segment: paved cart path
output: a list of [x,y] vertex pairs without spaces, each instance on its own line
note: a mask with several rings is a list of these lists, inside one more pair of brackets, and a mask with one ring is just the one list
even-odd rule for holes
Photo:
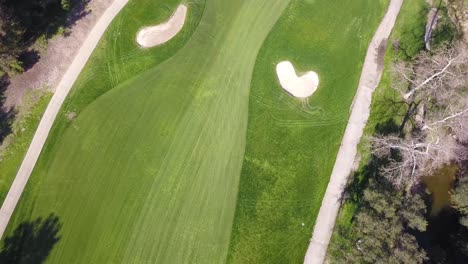
[[67,95],[98,43],[107,28],[113,19],[126,4],[129,0],[115,0],[102,15],[88,35],[73,61],[58,85],[54,94],[44,114],[36,131],[30,146],[20,167],[0,210],[0,237],[2,237],[14,210],[35,165],[56,117]]
[[364,63],[357,92],[351,109],[351,113],[332,173],[316,222],[311,240],[306,254],[304,263],[309,264],[319,264],[323,263],[326,255],[327,249],[335,224],[336,219],[340,206],[340,199],[345,187],[352,168],[357,151],[357,146],[361,138],[370,113],[370,106],[373,93],[380,81],[383,69],[383,62],[386,48],[387,40],[390,35],[403,2],[403,0],[391,0],[388,10],[377,30],[369,46]]

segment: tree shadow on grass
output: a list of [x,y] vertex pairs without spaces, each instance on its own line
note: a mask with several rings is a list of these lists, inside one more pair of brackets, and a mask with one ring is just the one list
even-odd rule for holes
[[54,214],[50,214],[46,219],[39,218],[33,221],[21,223],[11,235],[3,239],[3,244],[0,253],[0,263],[17,264],[38,264],[43,263],[47,258],[56,244],[61,239],[58,235],[61,225],[58,217]]

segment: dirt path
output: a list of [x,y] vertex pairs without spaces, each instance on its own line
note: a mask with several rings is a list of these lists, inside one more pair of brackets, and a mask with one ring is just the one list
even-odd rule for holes
[[328,245],[334,228],[336,219],[340,206],[340,199],[346,185],[348,176],[350,175],[354,160],[357,153],[357,146],[361,138],[370,113],[370,106],[373,92],[380,81],[383,68],[383,61],[388,37],[389,37],[401,7],[403,0],[391,0],[388,10],[377,30],[369,46],[364,63],[358,89],[352,106],[352,110],[351,114],[332,173],[315,225],[313,235],[306,254],[304,263],[309,264],[320,264],[324,262]]
[[73,60],[73,61],[57,86],[54,94],[41,120],[30,146],[18,172],[0,210],[0,237],[2,237],[5,230],[26,184],[34,167],[58,112],[63,102],[82,69],[97,45],[101,37],[113,19],[129,0],[115,0],[102,15],[89,33]]
[[5,93],[6,100],[3,107],[9,109],[21,104],[25,94],[32,90],[41,89],[49,89],[53,91],[56,87],[72,62],[90,31],[104,12],[111,4],[114,0],[90,0],[87,8],[79,7],[75,8],[70,16],[71,30],[70,35],[64,36],[57,36],[48,41],[47,47],[45,51],[41,52],[39,61],[23,73],[10,78]]

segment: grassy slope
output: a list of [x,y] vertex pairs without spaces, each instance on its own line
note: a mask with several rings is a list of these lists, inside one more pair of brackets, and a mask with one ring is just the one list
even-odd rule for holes
[[[268,37],[258,56],[253,77],[249,107],[249,119],[246,151],[242,172],[236,215],[228,260],[233,263],[301,263],[303,259],[321,202],[335,159],[349,113],[349,109],[357,86],[367,46],[386,8],[388,1],[295,1],[290,5]],[[278,86],[274,70],[276,63],[282,60],[291,60],[299,72],[310,70],[317,71],[321,82],[318,91],[306,102],[288,96]]]
[[[421,19],[425,19],[426,9],[426,0],[416,0],[414,1],[405,1],[400,12],[393,31],[389,40],[389,47],[387,50],[385,60],[385,69],[382,76],[382,80],[373,95],[373,99],[370,116],[364,132],[364,137],[373,135],[378,124],[392,119],[398,124],[402,119],[405,109],[401,108],[402,104],[391,104],[390,101],[400,101],[400,96],[390,87],[390,74],[389,69],[391,62],[398,58],[403,57],[392,47],[392,42],[399,39],[404,30],[408,30],[414,25],[420,24]],[[358,201],[360,197],[355,197],[343,204],[338,217],[334,233],[332,237],[331,244],[336,243],[344,244],[349,242],[346,238],[341,238],[336,228],[342,228],[343,231],[348,230],[352,224],[352,220],[358,206],[354,201]],[[359,152],[361,156],[360,166],[355,175],[356,186],[361,186],[358,188],[364,188],[367,181],[364,177],[363,167],[370,161],[370,153],[364,142],[359,145]],[[328,254],[339,254],[339,252],[333,252],[329,251]],[[395,113],[401,113],[397,116]]]
[[[226,258],[244,150],[249,87],[257,52],[268,32],[289,2],[276,0],[236,1],[209,1],[206,6],[189,1],[190,23],[176,39],[167,45],[147,51],[137,50],[134,40],[137,28],[166,19],[175,8],[177,1],[140,0],[131,2],[112,24],[75,86],[55,125],[8,230],[10,234],[20,223],[54,212],[62,223],[61,238],[48,260],[52,263],[107,263],[111,262],[190,263],[218,263]],[[65,115],[72,110],[79,114],[72,122],[66,121]],[[203,10],[200,26],[196,28],[201,15]],[[193,36],[187,41],[188,37],[195,29]]]
[[4,200],[20,166],[41,118],[51,97],[50,93],[41,94],[32,92],[31,96],[40,98],[28,100],[27,97],[19,110],[12,127],[13,133],[6,138],[0,151],[0,204]]

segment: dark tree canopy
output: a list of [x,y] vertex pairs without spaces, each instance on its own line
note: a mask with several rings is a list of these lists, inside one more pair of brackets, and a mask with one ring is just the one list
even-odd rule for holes
[[460,179],[460,180],[457,186],[454,190],[451,198],[452,200],[453,206],[458,212],[460,216],[460,224],[467,228],[468,228],[468,176],[464,174],[464,177]]
[[31,38],[35,38],[51,30],[60,23],[69,8],[69,1],[55,0],[0,0],[1,6],[6,8],[10,13],[9,19],[18,23],[21,28],[24,32],[23,41],[30,41]]
[[369,184],[369,187],[365,190],[361,209],[355,217],[355,224],[353,228],[355,232],[355,244],[344,252],[344,260],[349,263],[423,263],[427,258],[426,252],[419,246],[417,240],[411,233],[415,231],[422,232],[426,230],[427,223],[425,219],[426,211],[426,206],[422,198],[419,194],[405,194],[398,192],[382,179],[382,181],[372,179]]
[[80,1],[87,2],[82,0],[0,0],[0,77],[4,75],[12,76],[23,71],[23,63],[19,59],[38,38],[43,37],[46,39],[55,34],[60,27],[67,26],[67,18],[72,6]]

